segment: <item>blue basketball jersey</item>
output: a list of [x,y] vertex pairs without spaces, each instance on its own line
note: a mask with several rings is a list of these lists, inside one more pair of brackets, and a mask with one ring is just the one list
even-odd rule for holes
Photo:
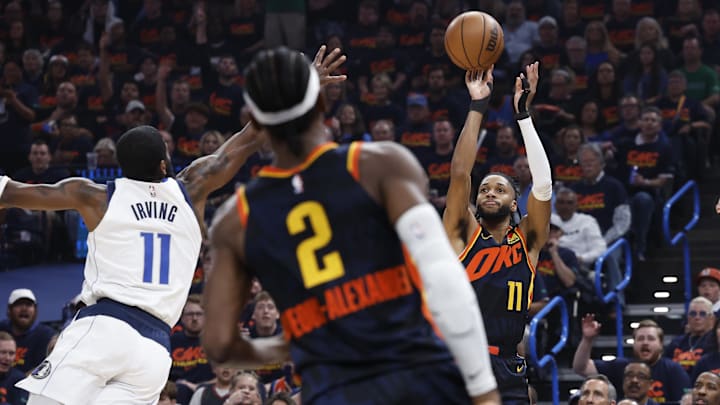
[[349,145],[324,144],[315,149],[301,165],[288,170],[265,166],[246,187],[238,190],[238,210],[246,231],[246,266],[272,295],[280,312],[285,336],[291,342],[291,355],[302,380],[304,402],[311,402],[330,390],[378,375],[440,361],[452,362],[452,357],[426,317],[418,284],[418,275],[406,257],[404,249],[384,208],[375,202],[360,184],[358,164],[362,142]]
[[528,249],[525,237],[517,225],[510,228],[500,244],[480,225],[461,254],[460,259],[465,267],[469,278],[474,289],[482,312],[489,345],[498,349],[491,348],[491,353],[496,350],[505,355],[515,355],[517,345],[522,339],[532,298],[535,269],[528,257]]

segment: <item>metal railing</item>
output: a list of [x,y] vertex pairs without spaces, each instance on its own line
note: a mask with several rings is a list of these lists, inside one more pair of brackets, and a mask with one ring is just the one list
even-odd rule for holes
[[[562,297],[556,296],[541,310],[533,317],[530,323],[529,350],[529,357],[532,362],[542,369],[549,365],[551,374],[553,404],[559,405],[559,382],[557,364],[554,357],[563,349],[568,339],[569,331],[569,321],[567,307]],[[545,318],[550,312],[556,308],[560,309],[562,330],[558,342],[551,348],[550,353],[545,354],[538,360],[537,345],[537,329],[539,322]]]
[[[700,216],[700,202],[699,187],[695,181],[690,180],[672,196],[668,200],[665,204],[663,212],[663,230],[665,239],[669,245],[674,246],[682,242],[684,273],[684,293],[685,309],[687,312],[692,295],[691,269],[690,256],[689,241],[687,237],[687,232],[693,228],[699,220]],[[691,191],[693,192],[693,214],[690,220],[676,234],[672,235],[670,228],[670,214],[673,207],[681,197]]]
[[[613,243],[595,262],[595,288],[597,296],[601,298],[604,303],[608,304],[614,301],[616,306],[616,326],[617,348],[617,358],[623,358],[623,315],[622,304],[618,296],[619,292],[625,289],[631,280],[632,274],[632,255],[630,243],[624,238],[620,238]],[[623,248],[625,269],[623,279],[613,288],[609,292],[605,293],[602,288],[602,277],[603,265],[609,256],[617,250]]]

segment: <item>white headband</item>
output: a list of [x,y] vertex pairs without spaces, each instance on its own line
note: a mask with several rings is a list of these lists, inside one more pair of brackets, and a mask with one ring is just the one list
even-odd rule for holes
[[263,125],[275,125],[282,124],[302,116],[310,110],[316,104],[320,89],[320,83],[318,74],[316,70],[313,66],[309,66],[310,72],[307,86],[303,100],[299,103],[287,109],[273,112],[265,112],[259,109],[246,91],[243,94],[244,100],[248,107],[252,115],[257,122]]

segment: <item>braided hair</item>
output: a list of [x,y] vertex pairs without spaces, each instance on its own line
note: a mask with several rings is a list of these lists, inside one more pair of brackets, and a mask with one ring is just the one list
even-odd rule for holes
[[[310,71],[313,67],[305,56],[299,52],[283,47],[260,51],[245,70],[246,90],[247,94],[262,112],[276,112],[285,110],[301,102],[304,98],[310,76]],[[300,157],[302,150],[301,136],[312,124],[322,109],[316,106],[301,116],[280,124],[263,126],[271,136],[286,143],[293,154]]]

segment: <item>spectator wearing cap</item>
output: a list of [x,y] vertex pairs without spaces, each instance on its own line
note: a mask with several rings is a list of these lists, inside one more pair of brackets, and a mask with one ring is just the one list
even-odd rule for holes
[[52,328],[36,322],[37,316],[37,301],[34,294],[30,289],[20,288],[12,291],[8,300],[8,319],[0,321],[0,330],[8,333],[14,338],[17,345],[15,360],[15,367],[26,373],[35,368],[46,356],[48,344],[55,332]]
[[17,349],[15,341],[9,333],[0,331],[0,404],[8,404],[12,405],[19,404],[25,404],[28,396],[27,392],[14,386],[16,383],[24,378],[25,374],[13,366]]
[[430,116],[427,97],[420,93],[410,93],[407,97],[407,119],[406,125],[400,131],[400,135],[399,142],[411,150],[420,159],[432,149],[432,126],[429,120]]
[[125,128],[127,130],[143,125],[149,124],[149,119],[145,105],[142,101],[138,100],[132,100],[126,105],[125,112],[123,119]]
[[39,107],[43,109],[50,109],[55,106],[54,101],[50,98],[54,97],[60,84],[69,79],[69,61],[67,57],[61,54],[55,54],[48,60],[47,70],[41,90],[41,98],[39,101]]
[[712,303],[707,298],[701,297],[696,297],[691,301],[686,314],[686,333],[673,339],[671,343],[665,347],[664,356],[671,359],[682,367],[687,372],[689,376],[693,374],[693,369],[704,353],[715,351],[716,339],[713,328],[715,323],[715,317],[712,311]]
[[712,304],[712,309],[716,318],[720,318],[720,270],[712,267],[706,267],[696,276],[696,283],[699,295],[708,299]]
[[545,75],[554,69],[560,67],[560,61],[564,50],[559,42],[558,35],[558,23],[554,17],[546,15],[538,21],[538,28],[539,40],[531,50],[539,59],[542,70],[541,75]]

